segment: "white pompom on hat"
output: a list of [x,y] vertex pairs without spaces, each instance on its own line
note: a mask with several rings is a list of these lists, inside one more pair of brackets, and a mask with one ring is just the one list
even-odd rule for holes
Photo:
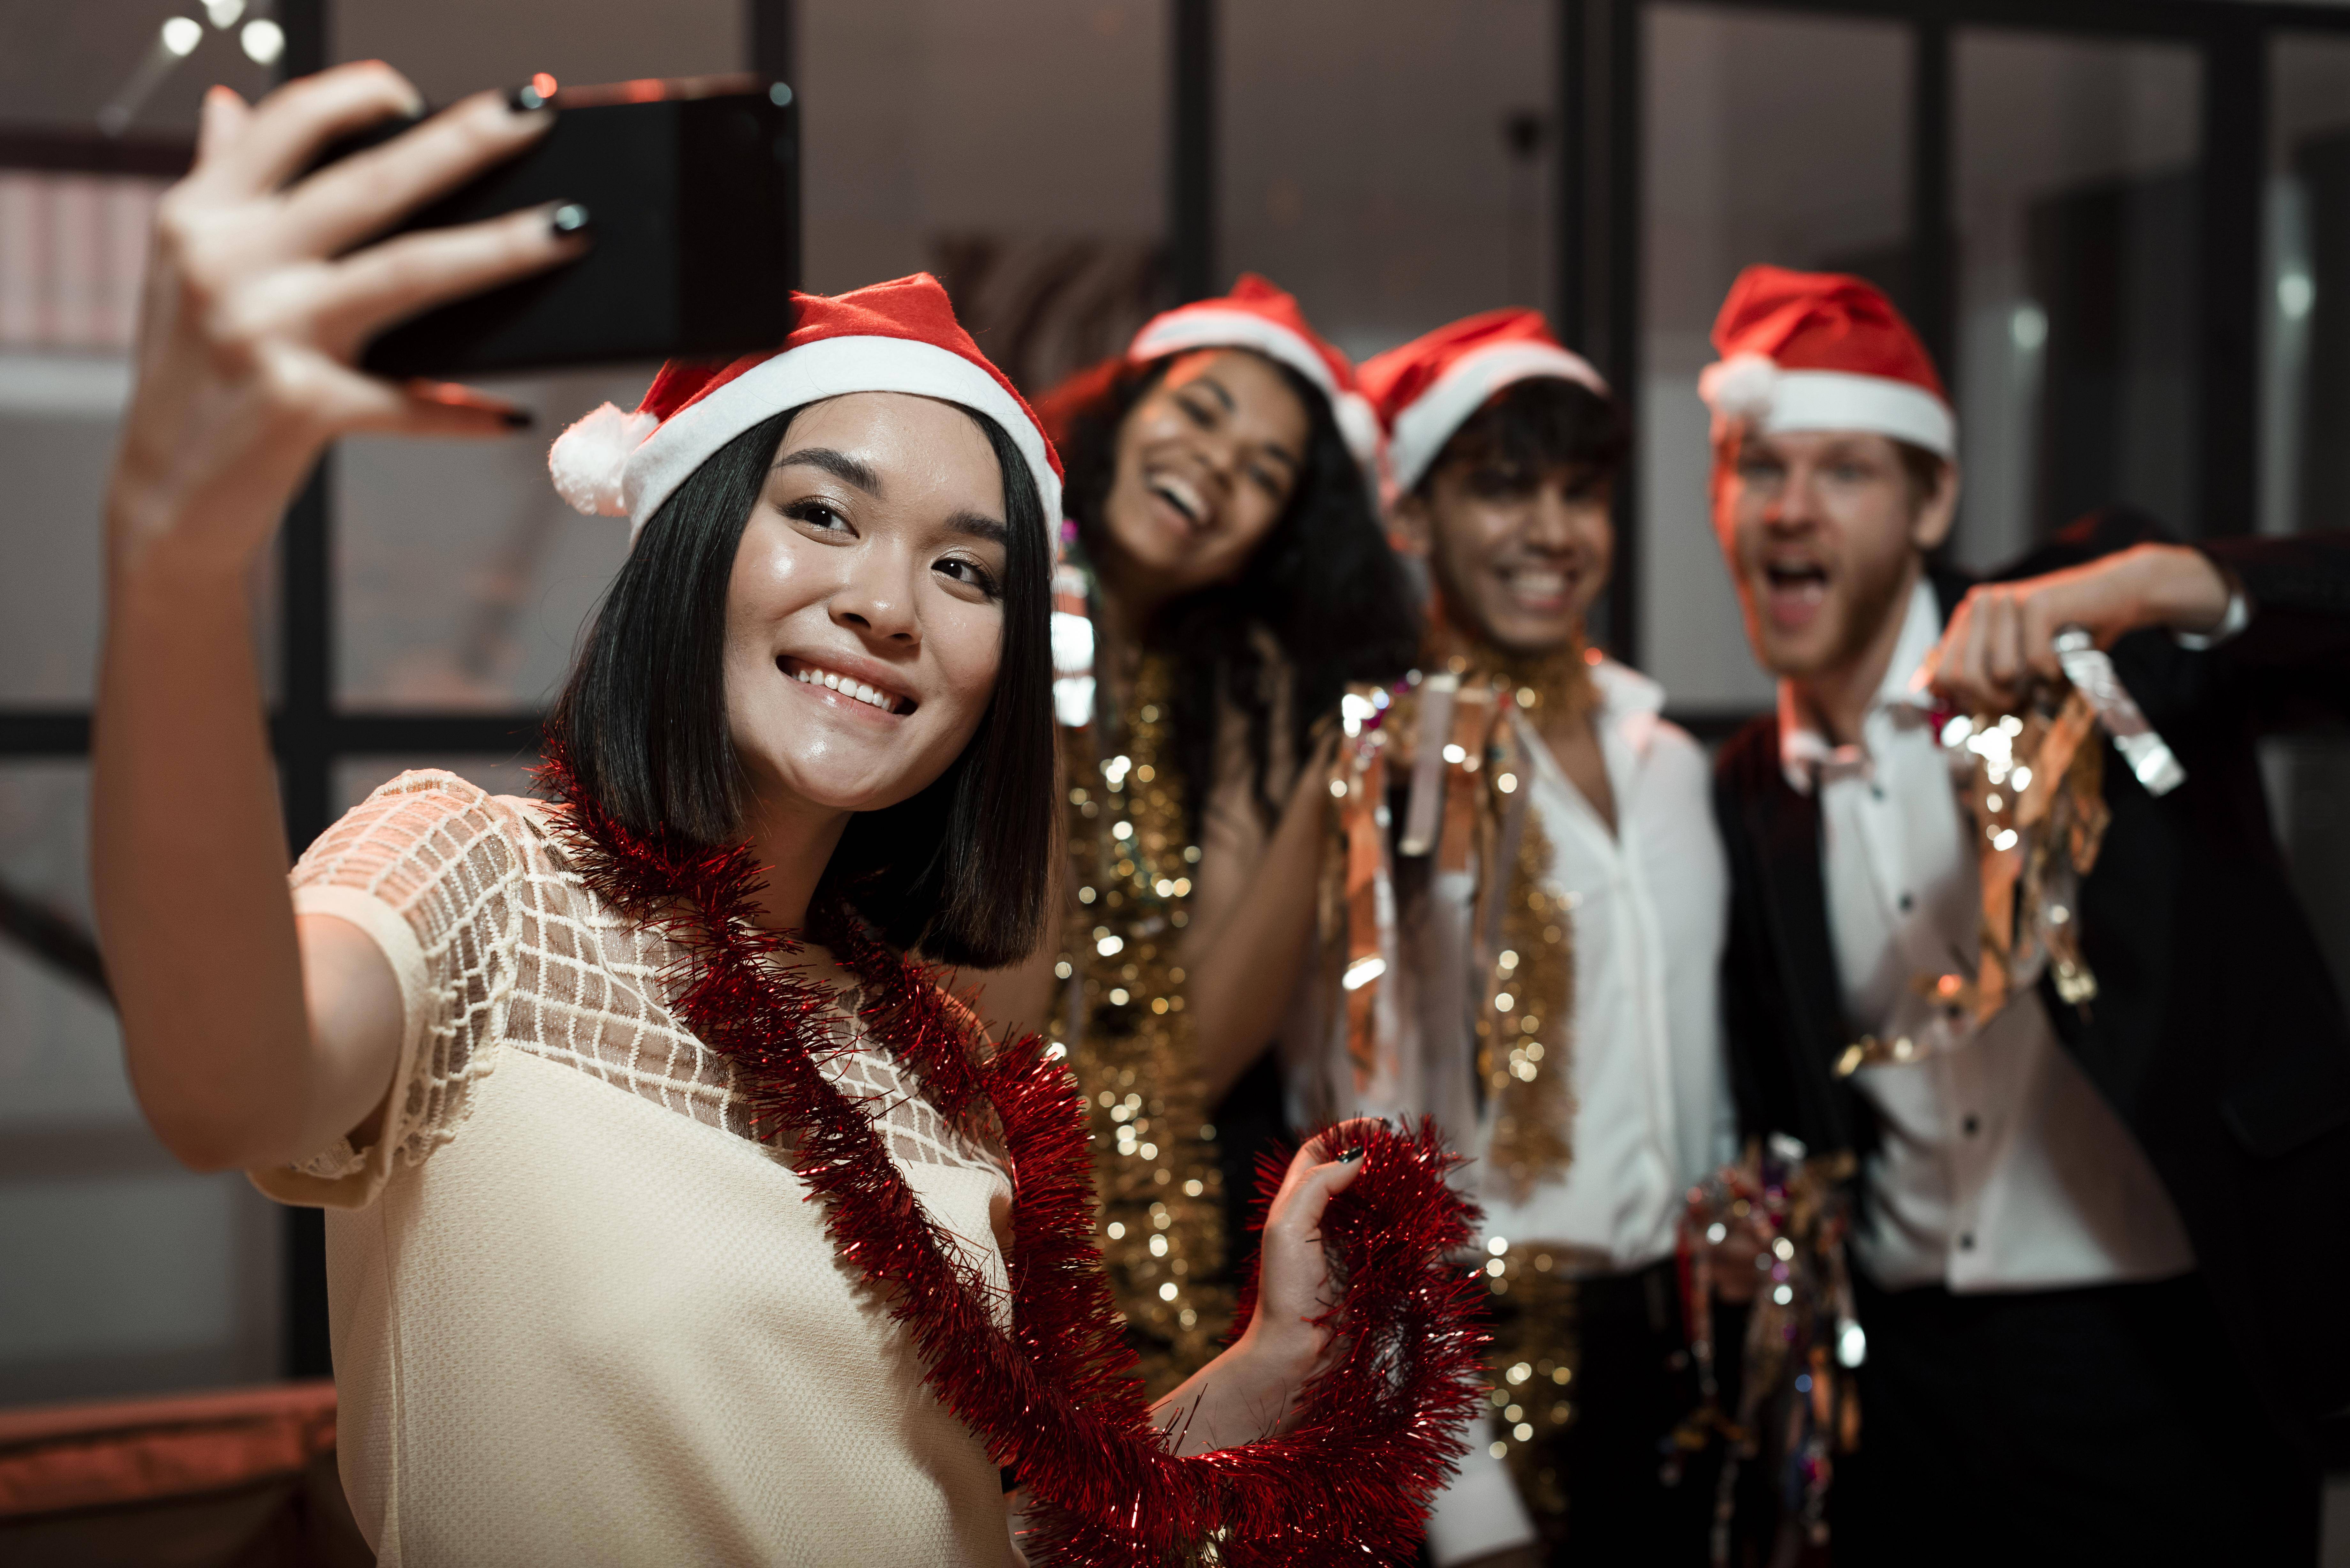
[[605,404],[569,427],[549,449],[549,473],[559,494],[582,514],[629,517],[631,541],[682,482],[735,437],[775,414],[831,397],[868,391],[895,391],[937,398],[987,415],[1004,430],[1030,465],[1047,520],[1059,518],[1062,476],[1058,457],[1028,403],[960,327],[945,291],[931,275],[920,274],[834,296],[795,295],[797,325],[780,348],[721,365],[672,362],[663,366],[633,414]]
[[1357,386],[1355,369],[1346,355],[1317,334],[1306,321],[1295,297],[1257,274],[1243,274],[1228,296],[1197,301],[1164,312],[1145,323],[1128,348],[1128,362],[1139,363],[1197,348],[1247,348],[1296,371],[1327,398],[1338,431],[1358,463],[1376,472],[1384,462],[1384,437],[1378,416]]

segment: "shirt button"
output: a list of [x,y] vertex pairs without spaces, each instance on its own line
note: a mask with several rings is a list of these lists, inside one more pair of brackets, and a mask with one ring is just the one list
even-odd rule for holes
[[1914,907],[1914,898],[1910,893],[1905,892],[1900,895],[1898,901],[1898,909],[1905,913],[1910,912]]
[[1959,1245],[1961,1251],[1972,1251],[1975,1244],[1974,1235],[1970,1232],[1960,1234],[1959,1241]]
[[1885,798],[1885,793],[1882,785],[1872,783],[1870,790],[1873,800],[1881,803]]
[[1980,1130],[1980,1117],[1973,1114],[1969,1114],[1963,1118],[1962,1128],[1965,1135],[1970,1137],[1977,1135]]

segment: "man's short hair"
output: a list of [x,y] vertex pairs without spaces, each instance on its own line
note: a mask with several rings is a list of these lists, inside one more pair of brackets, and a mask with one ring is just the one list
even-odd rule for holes
[[1474,470],[1497,470],[1533,484],[1550,472],[1565,469],[1577,489],[1615,478],[1630,447],[1628,424],[1617,400],[1581,383],[1555,376],[1521,379],[1505,386],[1455,431],[1412,491],[1425,500],[1438,472],[1458,463]]

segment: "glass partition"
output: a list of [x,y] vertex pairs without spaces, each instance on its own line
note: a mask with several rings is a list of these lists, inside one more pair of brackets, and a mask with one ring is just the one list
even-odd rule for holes
[[553,434],[604,400],[632,409],[652,377],[651,366],[633,369],[556,375],[485,385],[538,413],[539,428],[511,439],[463,442],[352,438],[338,443],[333,481],[336,690],[345,709],[504,711],[535,710],[559,686],[584,623],[627,555],[626,519],[580,516],[551,488],[546,453]]
[[1122,345],[1159,301],[1165,206],[1166,18],[1159,0],[1038,0],[1015,6],[967,5],[952,0],[803,0],[797,6],[805,154],[806,287],[832,293],[925,269],[939,275],[980,344],[1023,389],[1036,392]]
[[1482,0],[1475,5],[1430,5],[1409,0],[1260,0],[1219,9],[1219,288],[1241,270],[1258,270],[1296,295],[1319,329],[1357,359],[1463,315],[1512,304],[1552,309],[1553,7],[1537,0]]
[[[237,1173],[198,1176],[182,1168],[147,1129],[130,1092],[113,1013],[95,988],[14,943],[0,943],[0,1405],[259,1382],[279,1371],[278,1212]],[[77,760],[0,763],[0,877],[11,898],[88,930],[88,774]]]
[[2350,517],[2350,453],[2340,435],[2350,424],[2350,37],[2286,36],[2272,46],[2272,111],[2267,176],[2261,526],[2267,533],[2343,526]]
[[1646,6],[1642,198],[1638,524],[1640,659],[1679,710],[1753,710],[1769,704],[1773,684],[1752,661],[1737,604],[1710,528],[1708,414],[1697,393],[1698,374],[1713,358],[1708,331],[1733,278],[1749,264],[1852,272],[1872,279],[1902,302],[1908,292],[1908,131],[1911,37],[1906,26],[1674,5]]
[[1957,385],[1965,478],[1955,554],[1978,570],[2001,565],[2091,507],[2124,503],[2147,508],[2172,528],[2193,533],[2198,516],[2200,172],[2200,72],[2197,52],[2188,46],[1965,30],[1954,41],[1954,224],[1958,239]]

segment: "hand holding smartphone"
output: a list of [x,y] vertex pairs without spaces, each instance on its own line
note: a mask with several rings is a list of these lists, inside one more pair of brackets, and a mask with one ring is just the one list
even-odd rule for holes
[[[553,108],[554,126],[528,150],[413,213],[395,234],[452,227],[536,204],[557,202],[556,224],[574,223],[594,241],[581,257],[560,267],[436,308],[382,332],[361,354],[360,368],[383,378],[448,380],[548,368],[671,358],[723,358],[778,344],[792,328],[790,296],[799,275],[798,106],[788,85],[742,76],[630,82],[543,93],[546,82],[515,90],[520,108]],[[391,119],[334,144],[318,166],[394,138],[414,122]]]

